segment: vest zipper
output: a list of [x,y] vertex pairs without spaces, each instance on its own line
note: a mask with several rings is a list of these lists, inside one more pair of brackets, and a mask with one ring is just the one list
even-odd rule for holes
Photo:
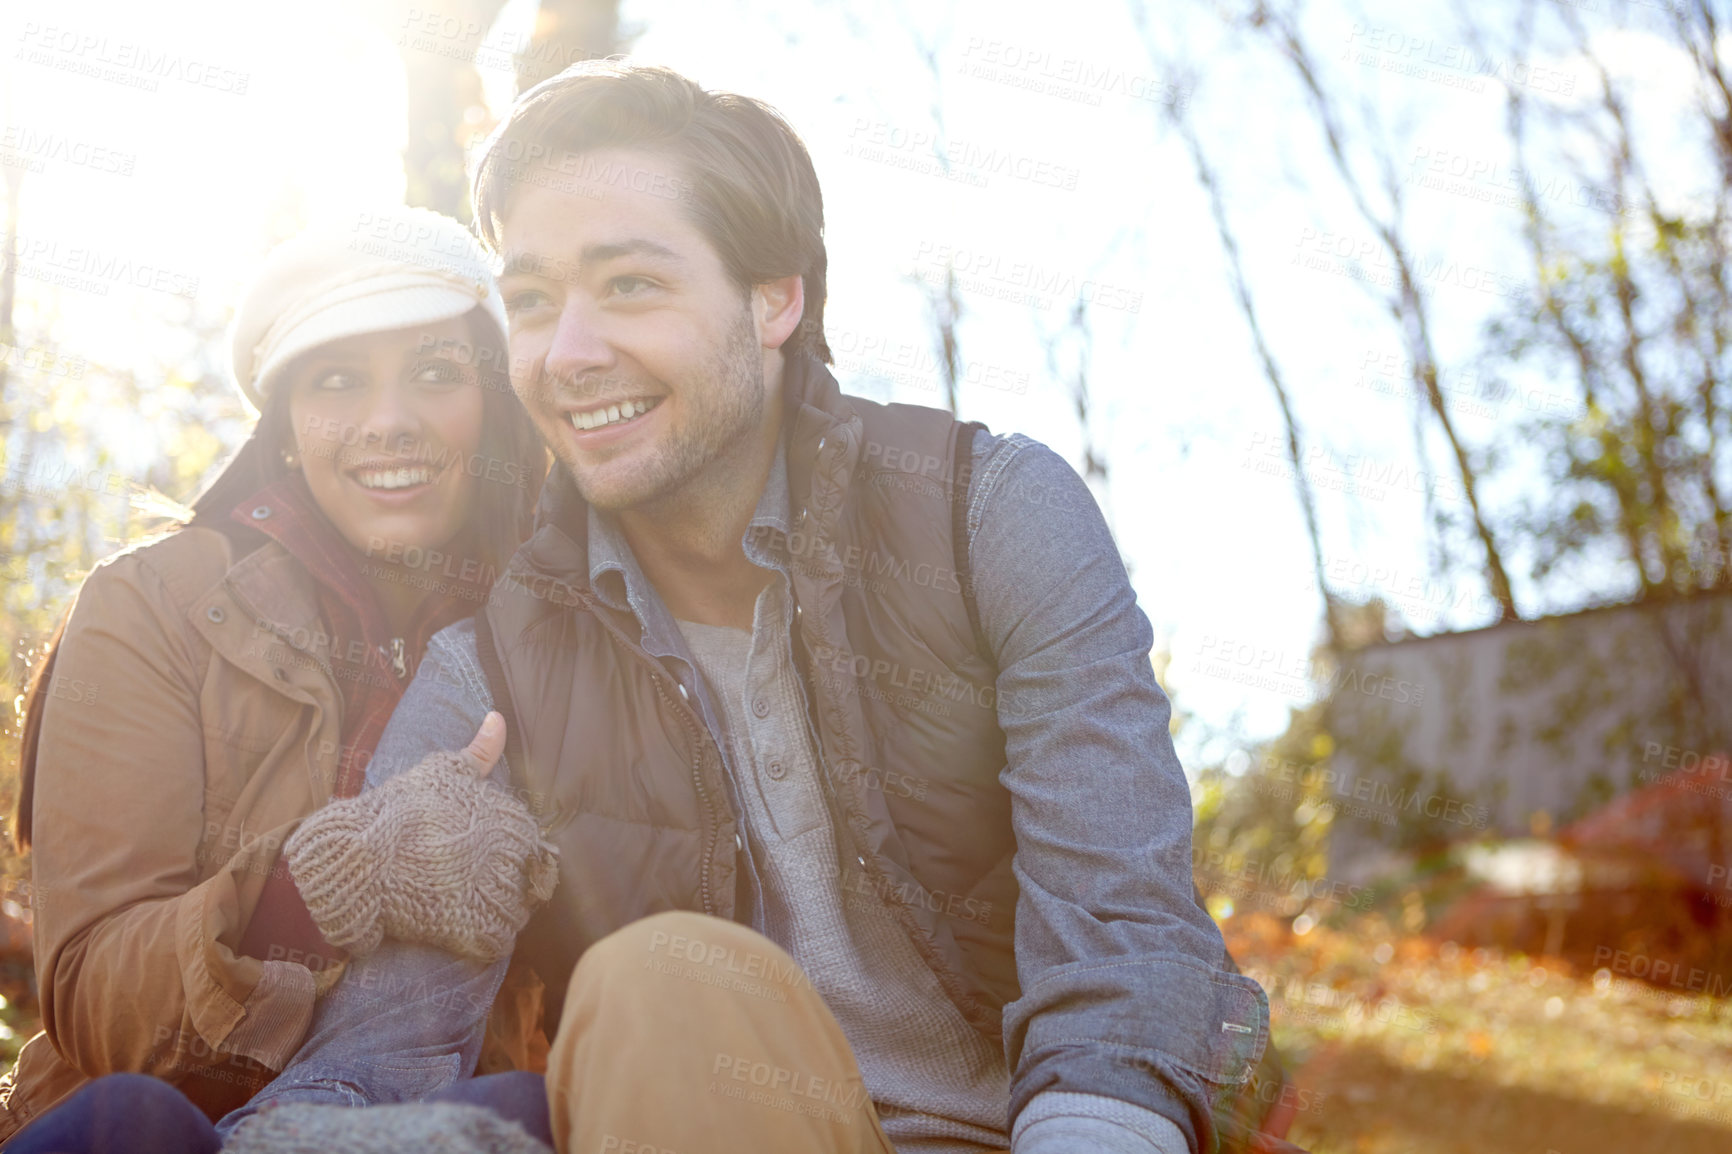
[[404,680],[407,676],[408,671],[406,659],[405,644],[402,638],[397,637],[390,640],[389,656],[395,676],[400,680]]
[[665,688],[669,677],[667,671],[639,645],[629,640],[611,619],[605,610],[597,610],[592,600],[574,587],[566,584],[585,610],[629,653],[652,671],[652,682],[658,695],[685,725],[693,744],[692,779],[706,824],[702,866],[700,870],[700,897],[704,913],[717,916],[710,875],[721,828],[714,802],[702,779],[702,754],[704,742],[711,739],[707,730],[691,708],[675,701]]
[[[719,822],[714,819],[712,802],[708,791],[702,780],[702,741],[707,735],[700,724],[695,727],[694,753],[692,764],[692,778],[704,813],[712,819],[707,822],[704,861],[700,882],[700,894],[705,913],[713,916],[715,911],[710,882],[710,870],[719,836]],[[658,695],[687,722],[688,730],[694,730],[690,721],[664,690],[662,681],[658,678],[656,684]]]

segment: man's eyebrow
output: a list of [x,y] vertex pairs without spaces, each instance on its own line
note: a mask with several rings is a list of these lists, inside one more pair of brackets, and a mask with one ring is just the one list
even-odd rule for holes
[[[656,241],[645,238],[633,238],[617,242],[587,245],[579,254],[579,267],[633,255],[652,256],[677,265],[686,265],[686,259],[678,252]],[[511,251],[502,256],[500,277],[516,275],[546,276],[545,270],[551,262],[537,253],[525,251]]]
[[676,264],[684,264],[685,260],[679,253],[655,241],[643,238],[635,238],[615,243],[586,246],[580,254],[580,264],[605,261],[628,255],[646,255],[658,257]]

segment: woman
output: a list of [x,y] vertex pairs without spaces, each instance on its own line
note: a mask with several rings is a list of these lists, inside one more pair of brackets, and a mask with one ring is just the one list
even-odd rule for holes
[[26,1045],[4,1088],[1,1140],[93,1077],[119,1072],[147,1073],[174,1084],[211,1119],[245,1102],[295,1050],[341,953],[324,944],[278,855],[299,820],[331,798],[357,793],[373,748],[434,631],[474,612],[527,528],[547,463],[543,445],[505,380],[504,309],[481,249],[458,223],[428,211],[396,208],[302,234],[272,253],[239,309],[231,335],[234,378],[262,416],[251,437],[199,500],[184,527],[107,560],[90,574],[27,697],[17,838],[32,850],[35,956],[45,1029]]

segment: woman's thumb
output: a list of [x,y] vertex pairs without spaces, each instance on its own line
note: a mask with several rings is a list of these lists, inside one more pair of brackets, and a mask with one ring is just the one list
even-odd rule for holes
[[462,753],[477,777],[484,777],[491,772],[504,750],[506,735],[506,727],[502,714],[491,710],[483,721],[475,737]]

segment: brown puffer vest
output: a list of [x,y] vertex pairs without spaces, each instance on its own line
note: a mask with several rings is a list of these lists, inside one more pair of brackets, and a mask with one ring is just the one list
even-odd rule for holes
[[[787,537],[796,612],[794,650],[801,663],[839,847],[838,875],[849,890],[884,893],[958,1009],[983,1033],[1001,1038],[1001,1010],[1018,992],[1013,947],[1015,897],[1010,796],[997,779],[1006,762],[992,667],[963,593],[957,532],[974,429],[942,411],[844,397],[830,373],[813,360],[789,365],[785,432],[794,530]],[[736,918],[737,831],[719,749],[671,675],[640,647],[637,623],[599,602],[588,587],[587,508],[564,477],[551,483],[541,528],[518,555],[479,623],[479,653],[514,737],[511,757],[561,854],[566,883],[526,930],[518,948],[548,982],[548,1020],[556,1021],[565,977],[588,945],[630,921],[671,908]]]
[[[794,654],[801,665],[837,840],[839,878],[850,891],[885,893],[917,947],[967,1021],[1002,1042],[1002,1008],[1020,995],[1014,953],[1015,880],[1010,795],[998,780],[1007,760],[997,717],[996,670],[969,595],[965,523],[974,426],[939,410],[846,397],[822,364],[789,364],[784,430],[794,528],[787,541],[795,603]],[[517,955],[546,981],[548,1031],[559,1021],[566,981],[582,952],[613,930],[665,909],[695,910],[737,920],[738,832],[719,749],[672,676],[640,646],[636,620],[599,602],[588,586],[587,508],[563,472],[548,483],[539,526],[477,620],[479,657],[509,729],[508,759],[559,848],[562,885],[520,936]],[[1222,1151],[1272,1153],[1298,1149],[1259,1130],[1286,1083],[1274,1045],[1269,1045],[1249,1084],[1223,1088],[1212,1108]]]

